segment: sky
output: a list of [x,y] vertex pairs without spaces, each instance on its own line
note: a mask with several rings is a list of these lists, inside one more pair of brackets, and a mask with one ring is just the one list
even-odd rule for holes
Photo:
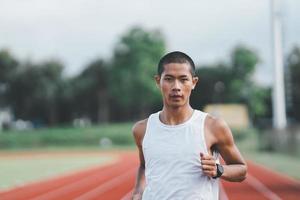
[[[169,0],[53,0],[0,0],[0,49],[9,49],[19,59],[29,59],[37,62],[53,58],[60,59],[66,67],[65,73],[69,76],[76,75],[88,64],[96,58],[109,59],[119,38],[132,26],[139,25],[149,30],[158,29],[162,31],[166,39],[167,45],[167,51],[178,50],[183,51],[190,55],[198,65],[207,65],[223,61],[228,62],[230,57],[230,52],[236,45],[241,44],[245,45],[257,52],[260,57],[260,62],[253,78],[259,83],[269,85],[272,81],[272,45],[270,13],[270,0],[187,0],[183,1]],[[300,18],[300,0],[285,0],[280,3],[283,15],[283,43],[285,56],[296,45],[300,46],[300,28],[299,24]]]

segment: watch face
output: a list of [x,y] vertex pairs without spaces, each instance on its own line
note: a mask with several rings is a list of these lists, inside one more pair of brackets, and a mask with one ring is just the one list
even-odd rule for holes
[[222,175],[224,171],[224,170],[223,166],[219,164],[220,165],[217,165],[218,170],[218,174]]
[[218,164],[216,164],[217,168],[217,174],[214,178],[213,176],[214,179],[221,177],[224,171],[224,169],[222,165]]

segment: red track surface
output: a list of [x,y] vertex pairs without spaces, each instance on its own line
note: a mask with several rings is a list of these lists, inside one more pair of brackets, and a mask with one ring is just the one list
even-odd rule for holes
[[[3,200],[64,200],[74,199],[79,200],[117,200],[121,199],[125,200],[130,199],[130,193],[134,183],[138,163],[137,154],[130,152],[122,153],[118,162],[110,165],[97,167],[72,174],[35,183],[30,184],[7,191],[0,191],[0,199]],[[270,200],[285,199],[292,200],[300,199],[300,183],[263,167],[257,165],[249,161],[249,171],[247,179],[241,183],[233,183],[222,181],[223,186],[221,188],[220,199],[224,200],[228,199],[233,200]]]

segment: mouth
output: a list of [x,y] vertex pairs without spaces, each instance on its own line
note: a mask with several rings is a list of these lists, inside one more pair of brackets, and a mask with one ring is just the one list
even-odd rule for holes
[[184,97],[181,95],[171,95],[169,96],[173,99],[178,99]]

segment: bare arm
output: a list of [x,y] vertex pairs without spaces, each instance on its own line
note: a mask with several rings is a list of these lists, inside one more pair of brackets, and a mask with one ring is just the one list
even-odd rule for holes
[[[224,120],[217,119],[210,117],[207,123],[209,137],[206,139],[211,145],[210,147],[219,151],[226,164],[224,166],[223,164],[224,172],[221,177],[221,178],[228,181],[236,181],[234,182],[242,181],[246,178],[247,170],[247,165],[235,144],[233,139],[232,132]],[[201,157],[203,167],[205,172],[208,176],[212,177],[216,176],[216,166],[214,161],[211,155],[205,155]]]
[[134,185],[132,200],[141,200],[144,189],[145,181],[145,164],[143,152],[142,148],[142,144],[143,138],[145,134],[146,125],[147,121],[145,120],[141,121],[140,121],[135,124],[132,130],[133,134],[139,153],[140,166],[139,167],[137,173],[135,187]]
[[247,170],[247,165],[234,142],[233,136],[231,131],[227,125],[223,120],[222,122],[221,120],[219,129],[220,131],[218,138],[218,142],[216,146],[216,147],[220,153],[226,164],[226,165],[222,166],[224,167],[224,172],[221,178],[228,181],[242,181],[246,178]]

